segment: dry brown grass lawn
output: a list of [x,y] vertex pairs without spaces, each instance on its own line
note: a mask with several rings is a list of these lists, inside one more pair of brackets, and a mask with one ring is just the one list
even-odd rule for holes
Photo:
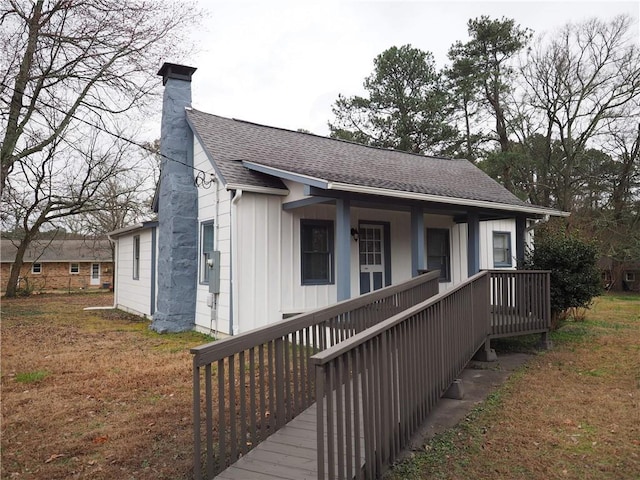
[[195,333],[159,335],[148,330],[148,322],[133,316],[112,311],[83,311],[83,307],[112,304],[112,296],[107,294],[85,294],[81,295],[47,295],[2,301],[2,429],[1,478],[58,479],[86,478],[97,479],[183,479],[191,477],[192,450],[191,395],[192,372],[189,348],[207,341],[206,337]]
[[394,479],[436,478],[441,479],[605,479],[640,479],[640,296],[606,296],[598,298],[584,321],[568,323],[554,334],[555,350],[539,355],[459,426],[435,438],[409,460],[397,466],[388,477]]
[[[192,445],[191,402],[191,359],[187,349],[208,339],[195,333],[160,336],[148,330],[148,322],[124,314],[105,311],[82,311],[83,307],[111,304],[111,295],[54,295],[2,301],[2,429],[1,478],[58,479],[191,479]],[[539,355],[462,424],[431,441],[425,450],[392,471],[391,478],[494,479],[640,479],[640,297],[606,297],[599,298],[584,322],[570,322],[555,335],[556,350]]]

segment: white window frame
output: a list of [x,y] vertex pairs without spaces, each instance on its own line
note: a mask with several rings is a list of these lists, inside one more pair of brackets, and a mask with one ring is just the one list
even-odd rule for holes
[[635,282],[636,280],[635,272],[629,271],[625,271],[625,282]]
[[[31,268],[31,273],[34,274],[41,274],[43,269],[42,267],[42,263],[40,262],[33,262]],[[37,270],[36,268],[37,265]]]
[[[80,264],[77,262],[70,262],[69,265],[69,273],[73,275],[76,275],[80,273]],[[74,268],[75,265],[75,270]]]

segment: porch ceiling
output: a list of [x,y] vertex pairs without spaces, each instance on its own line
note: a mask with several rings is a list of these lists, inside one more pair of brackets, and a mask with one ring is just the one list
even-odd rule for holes
[[334,204],[337,199],[349,199],[352,207],[405,212],[410,212],[412,208],[419,207],[426,214],[453,216],[456,223],[466,223],[469,213],[473,213],[479,216],[480,221],[514,218],[518,216],[524,216],[528,218],[544,218],[544,213],[535,213],[531,211],[518,211],[487,207],[483,205],[458,205],[425,200],[421,200],[385,196],[381,195],[357,193],[323,189],[311,186],[305,186],[305,193],[308,198],[284,204],[284,209],[300,208],[312,204]]

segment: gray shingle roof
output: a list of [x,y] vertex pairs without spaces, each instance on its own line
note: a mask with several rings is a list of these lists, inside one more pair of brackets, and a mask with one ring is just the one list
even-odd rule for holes
[[527,205],[467,160],[450,159],[426,156],[372,147],[310,134],[270,127],[204,113],[196,110],[188,110],[187,114],[189,121],[206,150],[216,163],[227,184],[242,184],[268,187],[283,188],[281,182],[273,177],[252,171],[242,166],[241,161],[248,161],[298,174],[314,177],[332,182],[455,198],[484,201],[521,206]]
[[[35,261],[44,263],[49,262],[112,262],[112,254],[109,241],[105,239],[85,239],[77,240],[66,239],[64,240],[40,240],[32,242],[29,246],[25,255],[24,261],[30,263]],[[14,261],[17,248],[11,240],[6,239],[2,239],[0,243],[0,259],[2,263]]]

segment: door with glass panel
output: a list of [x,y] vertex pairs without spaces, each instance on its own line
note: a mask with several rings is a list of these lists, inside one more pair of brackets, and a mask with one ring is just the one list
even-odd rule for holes
[[90,284],[93,285],[99,285],[100,283],[100,264],[98,263],[92,263],[91,266],[91,273]]
[[385,261],[384,228],[380,225],[361,224],[358,229],[359,245],[360,283],[360,292],[361,294],[382,288],[384,286],[385,272]]

